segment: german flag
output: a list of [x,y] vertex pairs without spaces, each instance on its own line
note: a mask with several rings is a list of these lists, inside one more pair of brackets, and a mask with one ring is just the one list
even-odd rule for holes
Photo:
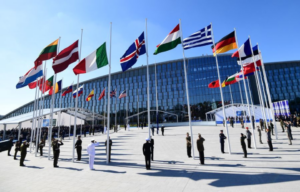
[[35,62],[35,68],[43,63],[41,62],[47,60],[48,60],[56,56],[57,54],[57,47],[59,39],[56,40],[47,46],[43,49],[38,57],[35,61],[34,64]]
[[235,31],[232,32],[224,37],[214,45],[211,47],[213,51],[215,57],[216,53],[217,54],[226,52],[233,49],[237,49],[238,48],[236,42],[235,35]]
[[87,97],[86,100],[86,101],[90,101],[93,96],[94,96],[94,88]]

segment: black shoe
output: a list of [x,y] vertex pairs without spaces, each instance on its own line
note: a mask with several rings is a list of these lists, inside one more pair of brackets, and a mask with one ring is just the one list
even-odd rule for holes
[[23,164],[24,165],[19,165],[22,166],[27,166]]
[[11,156],[9,153],[8,156]]
[[54,166],[54,168],[58,168],[60,166]]

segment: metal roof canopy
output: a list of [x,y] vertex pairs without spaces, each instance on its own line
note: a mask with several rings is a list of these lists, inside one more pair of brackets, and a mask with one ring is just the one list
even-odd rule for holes
[[[6,119],[4,119],[0,121],[0,125],[11,124],[17,124],[31,120],[32,120],[33,116],[33,112],[37,112],[38,115],[38,109],[37,111],[33,111],[28,113],[13,117]],[[78,109],[77,114],[77,118],[89,121],[93,120],[93,113],[86,109],[80,110],[82,109]],[[62,112],[70,115],[75,116],[75,108],[54,108],[53,111],[53,113]],[[99,114],[95,113],[94,116],[95,120],[101,120],[105,118],[105,119],[107,118]],[[51,114],[50,113],[50,109],[45,109],[43,110],[43,114],[42,116]]]

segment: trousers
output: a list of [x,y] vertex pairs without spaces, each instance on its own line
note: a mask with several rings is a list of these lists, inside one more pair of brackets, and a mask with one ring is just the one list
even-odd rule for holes
[[76,148],[77,154],[77,160],[81,160],[81,157],[82,147],[77,146],[79,147]]
[[93,168],[95,156],[93,155],[89,155],[89,167],[91,170],[95,168]]
[[248,147],[249,148],[251,148],[251,139],[247,139]]
[[191,157],[191,146],[187,146],[187,153],[188,157]]
[[269,149],[271,151],[273,151],[272,141],[268,141]]
[[221,144],[221,152],[224,153],[224,142],[219,143]]
[[24,161],[26,156],[26,153],[24,154],[21,153],[20,164],[20,166],[24,165]]
[[60,152],[61,151],[58,150],[54,151],[54,161],[53,164],[54,162],[53,166],[56,167],[57,165]]
[[204,151],[199,151],[199,155],[200,163],[203,164],[204,164]]
[[151,150],[151,160],[154,161],[154,147],[152,147]]
[[150,153],[149,155],[147,155],[149,154],[145,155],[145,161],[146,169],[150,169],[151,167]]
[[247,152],[246,145],[242,145],[243,153],[244,153],[244,157],[247,157]]

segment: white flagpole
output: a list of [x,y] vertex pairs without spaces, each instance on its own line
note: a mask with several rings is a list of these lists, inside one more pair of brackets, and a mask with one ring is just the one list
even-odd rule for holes
[[[42,107],[41,112],[41,126],[40,126],[42,130],[43,114],[44,106],[45,94],[42,94],[42,105],[41,109]],[[41,129],[39,132],[39,141],[41,141]],[[46,75],[47,75],[46,61],[45,62],[45,66],[46,70],[45,68],[46,73],[45,71]]]
[[[127,98],[125,98],[126,106],[126,118],[127,122],[126,120],[126,127],[129,123],[128,122],[128,105]],[[129,131],[128,127],[127,126],[127,131]]]
[[[32,114],[33,112],[32,122],[31,120],[32,124],[31,133],[30,144],[30,148],[29,146],[30,150],[30,152],[31,154],[33,143],[32,144],[33,139],[33,132],[34,132],[33,130],[35,129],[34,126],[35,113],[36,103],[37,92],[38,82],[40,81],[39,77],[36,83],[35,94],[34,104]],[[44,75],[43,73],[43,77],[44,79]],[[43,72],[44,74],[44,71]]]
[[58,120],[58,138],[59,140],[60,132],[61,118],[61,106],[62,94],[63,80],[62,81],[60,94],[60,98],[59,107],[60,108]]
[[[110,46],[109,63],[109,69],[108,86],[108,107],[107,111],[108,109],[107,116],[107,147],[109,147],[109,135],[110,119],[110,97],[109,93],[110,95],[111,81],[111,49],[112,33],[112,22],[110,22]],[[109,150],[106,150],[106,162],[108,165],[109,161],[109,155],[108,157],[109,153],[108,154]]]
[[137,89],[137,106],[138,118],[137,120],[138,124],[138,128],[140,126],[139,123],[139,101],[138,88]]
[[[231,154],[230,138],[229,133],[227,122],[226,116],[225,107],[223,96],[223,93],[222,88],[220,75],[218,62],[217,53],[217,51],[215,56],[216,62],[216,66],[218,75],[219,85],[221,97],[223,109],[223,117],[225,120],[225,124],[227,137],[228,139],[227,138],[228,148],[229,154]],[[213,43],[213,44],[215,48],[215,43],[214,39],[212,23],[211,24],[211,31]]]
[[268,106],[268,102],[266,96],[265,88],[264,87],[264,83],[262,77],[261,71],[259,69],[258,74],[259,78],[262,84],[263,95],[264,101],[264,106],[267,108],[265,108],[267,120],[269,119],[267,118],[271,119],[271,117],[269,113]]
[[[37,132],[38,132],[36,124],[37,123],[39,103],[39,97],[40,93],[38,90],[37,94],[36,103],[34,114],[35,118],[33,120],[33,125],[34,131],[33,138],[36,138]],[[37,87],[35,88],[39,89],[40,83],[40,81],[37,82]],[[31,147],[35,149],[36,149],[36,144],[35,146],[35,147],[34,146]],[[43,79],[46,77],[44,75],[43,74]],[[45,80],[42,80],[42,81],[43,82]]]
[[[103,126],[103,130],[104,130],[106,122],[105,124],[105,112],[107,109],[106,104],[106,100],[105,99],[104,106],[103,113],[103,117],[104,121],[102,122],[104,122]],[[105,98],[105,97],[104,95],[104,100]],[[109,96],[108,94],[107,96]]]
[[[69,115],[69,135],[68,133],[69,137],[69,141],[70,140],[70,136],[71,124],[71,115]],[[70,111],[71,113],[71,109],[73,105],[73,92],[72,92],[70,106]],[[73,87],[73,82],[72,85],[72,90],[74,86]]]
[[[75,162],[75,158],[74,160],[75,154],[75,142],[76,132],[77,116],[77,110],[78,100],[79,84],[79,76],[80,76],[78,73],[77,78],[77,90],[76,95],[75,110],[75,116],[73,130],[73,139],[72,154],[72,161]],[[82,45],[82,41],[83,29],[81,29],[81,35],[80,48],[79,59],[78,59],[80,62],[81,51]]]
[[231,102],[233,106],[233,100],[231,88],[231,85],[229,85],[230,92],[231,98]]
[[269,105],[271,109],[271,114],[274,122],[275,130],[275,134],[277,140],[278,138],[277,126],[276,124],[274,110],[274,106],[273,108],[270,92],[267,78],[266,76],[264,64],[262,56],[260,53],[259,47],[257,43],[258,49],[258,51],[260,55],[261,59],[262,66],[264,79],[265,81],[266,89],[269,102]]
[[[93,104],[93,119],[92,130],[94,130],[94,119],[95,121],[94,117],[95,109],[94,110],[95,106],[95,101]],[[94,95],[95,93],[95,86],[94,88]],[[95,100],[95,95],[94,98]]]
[[159,127],[158,118],[158,101],[157,86],[157,81],[156,66],[156,61],[155,63],[155,84],[156,98],[156,117],[157,129]]
[[[238,82],[240,95],[241,97],[241,102],[243,106],[243,99],[242,92],[239,80]],[[244,75],[243,76],[244,78]]]
[[115,127],[117,127],[117,98],[118,100],[117,93],[117,88],[116,90],[116,94],[115,107]]
[[256,75],[258,74],[254,73],[255,82],[257,89],[259,102],[260,104],[258,105],[262,107],[260,107],[262,118],[263,119],[265,119],[264,114],[265,114],[263,108],[263,104],[262,103],[260,91],[258,85],[259,82]]
[[[37,140],[38,128],[38,121],[39,123],[38,116],[39,106],[40,92],[38,92],[37,98],[35,117],[34,125],[35,131],[35,136],[34,134],[35,140],[36,142]],[[37,145],[37,141],[35,147],[34,149],[36,150]],[[38,85],[40,86],[40,82]],[[43,85],[42,88],[43,90]],[[43,81],[42,82],[43,84]]]
[[150,98],[149,85],[150,87],[149,82],[149,72],[148,57],[149,57],[148,54],[148,39],[147,24],[147,18],[145,19],[146,27],[146,53],[147,69],[147,102],[148,118],[148,134],[149,138],[151,137],[150,132]]
[[[192,149],[193,158],[195,159],[194,149],[193,134],[191,122],[191,115],[190,106],[189,95],[188,84],[187,77],[186,62],[184,50],[183,45],[182,43],[183,56],[184,66],[185,82],[186,94],[187,100],[187,104],[189,120],[190,133],[191,137]],[[181,42],[183,42],[182,38],[182,34],[181,19],[179,19],[179,23],[180,33]]]
[[[81,109],[81,113],[83,111],[83,107],[84,97],[82,97]],[[80,135],[82,135],[82,128],[83,120],[81,118],[81,130]]]
[[252,93],[249,82],[249,78],[247,76],[247,82],[249,91],[250,99],[252,107],[253,117],[254,117],[254,121],[256,121],[255,117],[254,106],[252,97]]

